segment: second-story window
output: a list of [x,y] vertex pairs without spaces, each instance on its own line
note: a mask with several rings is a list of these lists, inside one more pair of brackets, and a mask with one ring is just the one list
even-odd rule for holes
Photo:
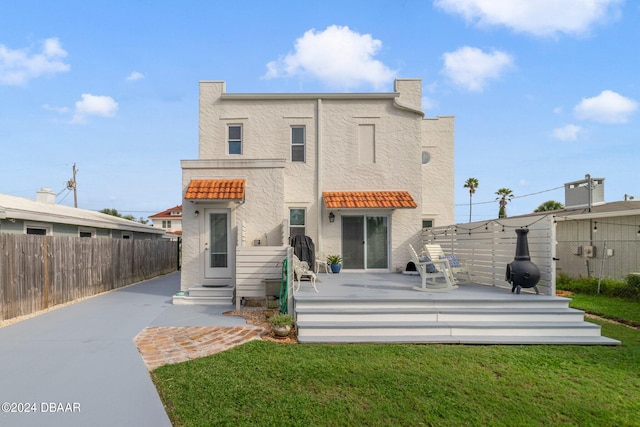
[[228,125],[228,154],[242,154],[242,125]]
[[305,141],[306,137],[305,132],[305,126],[291,126],[291,162],[305,162],[306,146]]

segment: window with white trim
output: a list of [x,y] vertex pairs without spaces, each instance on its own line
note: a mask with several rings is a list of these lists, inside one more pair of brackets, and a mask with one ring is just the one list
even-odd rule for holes
[[291,208],[290,211],[289,225],[290,227],[290,237],[301,235],[303,236],[306,235],[306,229],[305,225],[306,221],[306,213],[305,209],[301,208]]
[[242,154],[242,125],[227,125],[228,147],[228,154],[238,155]]
[[80,227],[78,231],[79,233],[79,237],[94,238],[96,235],[96,229],[92,228]]
[[52,235],[52,225],[44,223],[25,223],[25,227],[24,230],[25,234],[34,235],[39,235],[48,236]]
[[291,126],[291,162],[306,162],[306,131],[305,126]]
[[434,221],[430,219],[424,219],[426,220],[422,220],[422,228],[432,228],[434,223]]

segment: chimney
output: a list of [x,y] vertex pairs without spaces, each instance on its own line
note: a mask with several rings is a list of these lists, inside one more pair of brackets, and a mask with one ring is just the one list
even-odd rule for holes
[[421,79],[415,78],[405,78],[401,79],[399,78],[394,80],[394,90],[399,93],[398,101],[407,106],[420,110],[422,110],[422,83]]
[[589,175],[585,175],[585,179],[564,184],[565,188],[565,209],[574,209],[587,208],[589,209],[593,206],[601,205],[605,203],[604,196],[604,178],[593,178]]
[[55,204],[55,200],[56,194],[51,190],[53,189],[42,187],[44,188],[42,188],[36,192],[36,201],[39,202],[47,204]]

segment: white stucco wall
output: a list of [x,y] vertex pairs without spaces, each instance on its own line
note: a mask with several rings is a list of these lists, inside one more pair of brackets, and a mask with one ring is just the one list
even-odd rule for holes
[[422,218],[427,219],[433,219],[435,227],[455,223],[454,216],[454,116],[448,116],[435,118],[430,118],[422,120],[423,132],[423,141],[422,150],[428,152],[431,158],[429,162],[421,167],[423,199],[422,208]]
[[[245,179],[245,201],[241,203],[236,201],[183,201],[183,227],[182,258],[183,262],[182,283],[183,291],[195,283],[204,284],[215,284],[216,280],[210,280],[204,277],[204,247],[207,237],[204,233],[207,209],[229,209],[233,242],[237,241],[237,228],[239,223],[243,224],[245,237],[250,245],[254,238],[259,238],[266,244],[281,245],[281,227],[283,215],[284,195],[284,159],[264,161],[250,161],[222,162],[214,160],[206,160],[182,161],[183,176],[182,180],[183,198],[190,181],[194,179]],[[195,210],[199,210],[199,215],[195,216]]]

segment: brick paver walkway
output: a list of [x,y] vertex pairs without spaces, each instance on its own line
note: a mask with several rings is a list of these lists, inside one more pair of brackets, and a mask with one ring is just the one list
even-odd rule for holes
[[219,327],[204,326],[200,327],[147,327],[133,339],[149,371],[164,365],[183,362],[220,352],[252,340],[259,339],[266,331],[263,327],[248,325],[250,326]]

